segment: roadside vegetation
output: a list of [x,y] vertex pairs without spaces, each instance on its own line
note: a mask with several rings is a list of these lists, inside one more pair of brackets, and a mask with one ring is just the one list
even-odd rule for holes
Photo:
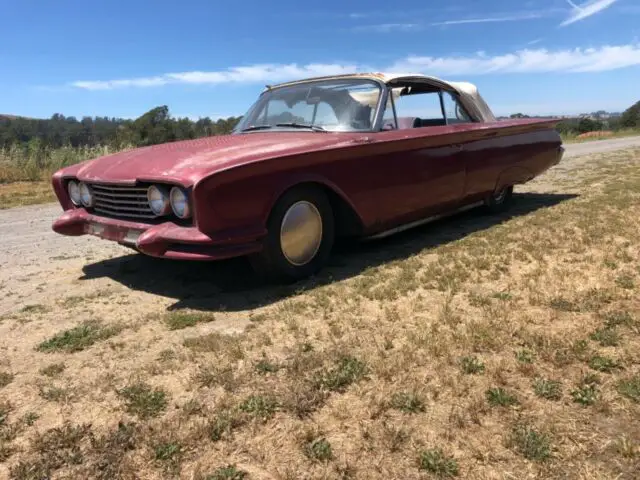
[[0,151],[0,210],[17,206],[37,204],[55,201],[55,197],[50,180],[51,175],[57,170],[66,166],[113,152],[110,147],[62,147],[58,148],[42,147],[36,141],[25,147],[13,146]]
[[348,479],[432,478],[546,478],[635,479],[640,467],[640,302],[640,242],[637,219],[640,215],[640,150],[597,155],[568,177],[553,171],[519,190],[512,212],[496,218],[473,212],[392,238],[337,253],[332,266],[319,277],[285,288],[254,285],[243,270],[220,265],[190,266],[126,256],[108,262],[114,279],[86,280],[120,288],[113,293],[65,302],[56,300],[6,316],[0,322],[0,345],[4,352],[0,369],[0,477],[21,480],[38,478],[259,479],[339,478]]
[[640,128],[636,129],[626,129],[610,130],[605,127],[602,127],[598,130],[592,130],[582,133],[571,131],[561,134],[561,137],[564,143],[579,143],[603,140],[616,138],[620,138],[636,136],[640,136]]
[[[573,143],[640,135],[640,101],[625,110],[620,116],[612,116],[603,111],[598,112],[594,112],[589,116],[562,119],[557,126],[557,129],[565,143]],[[529,118],[529,116],[521,113],[510,115],[511,119]]]
[[99,117],[85,117],[80,120],[55,113],[50,119],[33,119],[0,115],[0,209],[23,205],[43,203],[56,200],[50,185],[51,174],[61,168],[90,159],[131,148],[200,137],[229,133],[239,121],[239,117],[213,120],[207,117],[194,121],[187,118],[172,118],[166,105],[151,110],[135,120]]

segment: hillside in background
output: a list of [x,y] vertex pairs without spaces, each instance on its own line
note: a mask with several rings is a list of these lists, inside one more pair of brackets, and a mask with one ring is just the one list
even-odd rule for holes
[[[557,129],[561,134],[569,136],[601,131],[614,131],[640,128],[640,102],[638,102],[623,113],[615,112],[608,112],[603,110],[590,113],[585,113],[574,116],[553,116],[552,118],[560,119]],[[506,117],[498,117],[499,120],[526,118],[547,118],[550,116],[537,116],[520,113],[516,113]]]
[[640,128],[640,101],[636,103],[624,112],[621,117],[620,120],[621,125],[625,128]]

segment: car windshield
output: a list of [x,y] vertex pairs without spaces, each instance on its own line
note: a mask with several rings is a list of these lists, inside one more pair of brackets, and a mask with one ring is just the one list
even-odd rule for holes
[[272,89],[263,93],[235,129],[235,133],[265,130],[275,130],[306,129],[310,131],[367,131],[372,129],[381,89],[376,82],[368,80],[352,79],[348,80],[332,80],[312,82]]

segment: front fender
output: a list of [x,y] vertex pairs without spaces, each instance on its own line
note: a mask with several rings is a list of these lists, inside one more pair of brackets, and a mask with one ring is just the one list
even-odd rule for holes
[[338,171],[325,163],[317,163],[300,158],[288,165],[284,165],[278,162],[261,162],[215,173],[197,182],[192,190],[197,223],[201,231],[214,233],[218,231],[232,229],[245,229],[256,230],[263,229],[266,225],[271,211],[277,201],[287,190],[302,184],[314,184],[329,190],[356,214],[362,223],[362,219],[350,196],[335,181],[345,172]]
[[289,190],[295,187],[306,184],[317,185],[329,190],[339,197],[356,215],[362,224],[362,219],[353,203],[345,193],[336,184],[325,177],[317,174],[306,173],[301,173],[284,179],[278,186],[271,197],[266,209],[261,213],[265,225],[269,216],[277,201]]

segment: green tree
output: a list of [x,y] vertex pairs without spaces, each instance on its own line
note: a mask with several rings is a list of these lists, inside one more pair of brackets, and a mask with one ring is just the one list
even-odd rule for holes
[[582,118],[578,123],[576,130],[579,133],[585,133],[589,132],[602,130],[603,126],[602,122],[590,119],[591,118]]
[[640,101],[639,101],[626,110],[622,115],[620,119],[620,126],[624,128],[640,128]]

